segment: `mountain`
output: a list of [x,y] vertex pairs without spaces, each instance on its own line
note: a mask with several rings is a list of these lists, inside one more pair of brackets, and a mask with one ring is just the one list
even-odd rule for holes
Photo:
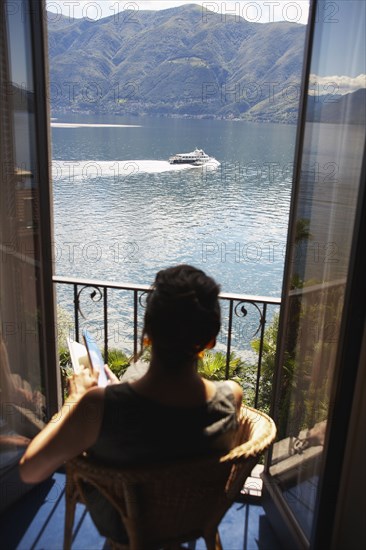
[[316,100],[313,96],[309,96],[308,101],[307,116],[307,120],[313,122],[340,123],[357,124],[365,120],[366,116],[366,89],[363,88],[351,93],[343,95],[331,95],[317,97]]
[[65,111],[84,112],[109,112],[125,114],[148,114],[179,116],[217,117],[296,122],[305,35],[305,27],[295,23],[280,22],[264,24],[252,23],[234,16],[213,13],[204,18],[201,6],[192,4],[160,11],[126,11],[95,21],[86,19],[70,20],[64,17],[48,17],[51,102],[53,112]]

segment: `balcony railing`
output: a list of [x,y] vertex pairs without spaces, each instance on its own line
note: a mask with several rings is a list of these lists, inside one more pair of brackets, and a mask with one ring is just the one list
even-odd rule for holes
[[[76,341],[80,341],[80,329],[83,322],[93,323],[93,327],[102,325],[101,340],[104,347],[104,359],[108,361],[109,342],[112,332],[115,337],[115,329],[110,329],[119,317],[123,317],[126,322],[126,327],[132,327],[132,333],[123,344],[129,345],[134,356],[139,352],[141,336],[144,304],[147,293],[151,290],[149,285],[121,283],[97,280],[55,276],[53,280],[58,290],[58,301],[65,308],[70,310],[72,301],[72,306],[74,319],[74,336]],[[222,350],[226,356],[225,379],[229,378],[230,362],[230,356],[233,351],[239,354],[250,354],[250,342],[255,338],[259,343],[259,349],[256,361],[256,369],[253,407],[258,405],[265,328],[267,323],[272,319],[281,302],[281,298],[229,293],[220,293],[222,316],[222,326],[218,340],[218,349]],[[129,295],[130,299],[127,305],[125,299],[121,300],[121,293]],[[102,303],[97,314],[94,309],[94,303]],[[65,286],[72,291],[72,298],[64,292]],[[116,292],[120,293],[120,297],[116,299]]]

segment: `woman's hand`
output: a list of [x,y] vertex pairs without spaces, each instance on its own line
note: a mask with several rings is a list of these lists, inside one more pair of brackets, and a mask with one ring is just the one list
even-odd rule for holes
[[120,383],[120,381],[118,378],[111,370],[108,366],[109,365],[105,364],[104,367],[106,374],[110,384],[113,384]]
[[96,371],[91,372],[89,368],[82,365],[81,364],[79,373],[75,373],[68,378],[69,390],[69,399],[79,398],[83,396],[87,390],[98,385],[98,377],[99,373]]

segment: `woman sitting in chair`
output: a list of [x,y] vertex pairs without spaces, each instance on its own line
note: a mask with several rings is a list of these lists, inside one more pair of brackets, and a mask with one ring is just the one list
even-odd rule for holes
[[20,462],[20,475],[25,482],[34,483],[45,479],[67,460],[85,451],[94,459],[110,465],[148,463],[208,453],[210,449],[229,450],[232,446],[237,423],[237,416],[242,400],[242,389],[233,381],[214,382],[201,378],[197,372],[197,360],[203,349],[214,347],[220,327],[219,288],[215,281],[196,268],[186,265],[161,270],[157,275],[151,292],[148,297],[144,323],[144,335],[151,345],[151,360],[147,372],[139,379],[129,382],[120,382],[106,366],[111,383],[105,388],[98,388],[88,369],[84,369],[71,380],[71,393],[61,410],[31,442]]

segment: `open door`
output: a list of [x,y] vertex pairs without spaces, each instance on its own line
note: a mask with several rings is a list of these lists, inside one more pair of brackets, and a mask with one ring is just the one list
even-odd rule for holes
[[313,2],[311,21],[309,26],[302,109],[298,132],[297,153],[281,313],[275,383],[276,392],[273,414],[278,427],[278,441],[274,444],[265,475],[265,487],[268,511],[286,548],[329,548],[332,532],[355,384],[359,366],[365,316],[365,260],[361,251],[365,213],[365,139],[366,131],[365,108],[366,101],[365,76],[365,3],[356,1],[332,3],[322,1]]
[[44,423],[58,409],[59,381],[56,366],[54,307],[52,276],[52,251],[51,196],[49,170],[49,150],[44,29],[43,2],[23,0],[5,1],[0,6],[0,87],[1,99],[0,122],[0,256],[0,400],[0,454],[1,508],[5,507],[21,495],[26,488],[21,484],[17,474],[17,463],[28,441],[43,427]]

